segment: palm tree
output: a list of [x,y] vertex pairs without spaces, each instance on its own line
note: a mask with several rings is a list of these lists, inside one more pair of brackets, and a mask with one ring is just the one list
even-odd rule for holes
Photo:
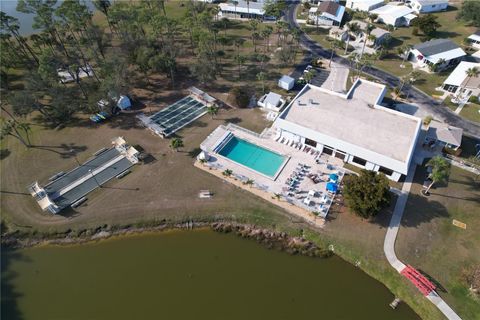
[[359,33],[360,29],[360,27],[358,23],[354,22],[353,23],[349,23],[346,25],[347,29],[347,41],[346,45],[345,52],[344,54],[346,55],[348,51],[348,48],[350,40],[350,36],[352,35],[356,35]]
[[24,122],[18,122],[16,126],[19,129],[23,130],[26,136],[27,142],[29,147],[30,146],[31,146],[30,138],[29,133],[31,132],[31,128],[29,124]]
[[179,138],[175,138],[171,140],[170,144],[170,148],[174,149],[177,153],[178,151],[178,149],[184,146],[183,141],[183,140]]
[[256,76],[257,80],[260,81],[261,81],[262,85],[262,92],[265,93],[265,82],[266,76],[265,72],[259,72]]
[[429,176],[432,181],[425,191],[422,191],[423,194],[427,196],[429,195],[429,191],[435,183],[444,182],[446,181],[449,175],[450,169],[450,164],[446,159],[441,156],[435,156],[428,161],[426,165],[428,167],[432,167],[432,171]]
[[457,97],[458,99],[462,91],[465,91],[471,78],[476,78],[480,75],[480,71],[479,68],[475,67],[468,68],[465,72],[467,76],[467,80],[462,90],[459,90],[458,97]]
[[375,46],[375,42],[377,38],[375,35],[370,34],[369,36],[368,34],[367,41],[371,42],[371,43],[373,47]]
[[254,182],[254,180],[252,179],[246,179],[248,180],[243,183],[246,185],[252,186]]
[[375,21],[378,17],[378,15],[376,14],[369,14],[369,15],[368,17],[371,23],[374,23]]
[[329,66],[330,68],[333,58],[333,57],[335,54],[335,52],[336,48],[340,48],[342,44],[342,42],[335,37],[335,38],[331,43],[331,53],[329,61]]
[[363,56],[364,51],[367,41],[368,41],[372,31],[376,28],[375,27],[373,24],[368,24],[366,29],[365,31],[365,35],[363,44],[359,59],[361,60]]
[[245,56],[243,55],[237,55],[235,58],[235,59],[238,64],[238,76],[239,80],[241,76],[241,69],[243,65],[244,65],[247,60]]
[[304,78],[307,83],[311,83],[309,82],[314,78],[315,74],[315,70],[313,69],[310,70],[304,74]]
[[238,18],[237,13],[237,9],[238,1],[233,0],[233,1],[230,2],[234,5],[235,9],[235,18]]
[[270,37],[273,32],[273,28],[269,25],[267,25],[261,32],[262,39],[263,37],[265,41],[265,50],[263,51],[269,51],[269,41]]
[[404,64],[408,56],[408,54],[411,48],[411,45],[406,44],[398,48],[398,51],[399,55],[403,55],[403,59],[401,64],[400,67],[403,68],[404,68]]
[[257,49],[257,40],[261,39],[260,38],[260,34],[256,31],[252,33],[252,43],[254,47],[254,52],[257,52],[256,47]]
[[211,115],[212,119],[213,119],[215,115],[217,115],[219,109],[218,106],[215,105],[211,105],[207,107],[207,113]]
[[[409,83],[410,85],[414,85],[417,80],[421,77],[421,75],[420,71],[416,70],[415,70],[411,72],[409,76]],[[407,94],[406,99],[408,99],[410,92],[411,91],[407,91]]]
[[223,175],[226,177],[230,177],[233,173],[233,171],[229,169],[227,169],[223,171],[222,174]]
[[224,34],[226,37],[227,33],[227,29],[230,23],[230,20],[228,18],[224,17],[221,20],[221,22],[224,28]]

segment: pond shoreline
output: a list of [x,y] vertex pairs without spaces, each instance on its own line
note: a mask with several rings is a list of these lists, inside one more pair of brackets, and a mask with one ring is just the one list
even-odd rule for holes
[[240,237],[253,240],[269,249],[274,249],[292,254],[297,254],[315,257],[328,257],[334,254],[330,251],[323,248],[319,248],[316,244],[301,237],[290,236],[285,232],[280,232],[265,228],[253,225],[233,222],[196,222],[191,221],[183,223],[162,223],[157,225],[137,227],[128,225],[122,227],[105,225],[94,229],[87,229],[76,232],[70,230],[64,233],[46,234],[38,233],[37,236],[29,234],[27,235],[16,232],[2,235],[1,244],[4,249],[20,249],[44,245],[68,245],[85,244],[115,237],[121,237],[131,235],[138,235],[149,232],[160,232],[180,230],[192,230],[206,228],[219,233],[232,233]]

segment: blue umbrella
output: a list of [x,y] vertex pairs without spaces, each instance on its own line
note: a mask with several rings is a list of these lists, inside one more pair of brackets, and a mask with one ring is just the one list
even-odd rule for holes
[[333,173],[329,175],[329,179],[334,182],[337,182],[338,180],[338,175]]
[[338,185],[332,182],[328,182],[326,186],[326,190],[333,192],[337,192],[338,188]]

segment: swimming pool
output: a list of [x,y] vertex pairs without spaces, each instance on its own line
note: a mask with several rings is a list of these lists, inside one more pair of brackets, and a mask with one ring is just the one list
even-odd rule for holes
[[271,178],[275,178],[276,175],[281,167],[283,166],[287,159],[286,157],[249,142],[233,136],[217,153],[237,163],[260,173]]

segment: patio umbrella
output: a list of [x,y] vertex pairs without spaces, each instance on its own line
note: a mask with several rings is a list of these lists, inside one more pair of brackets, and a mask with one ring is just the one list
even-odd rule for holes
[[337,192],[338,188],[338,185],[332,182],[328,182],[330,183],[327,183],[326,188],[327,191],[336,192]]
[[333,173],[329,175],[329,179],[334,182],[337,182],[338,180],[338,175]]

